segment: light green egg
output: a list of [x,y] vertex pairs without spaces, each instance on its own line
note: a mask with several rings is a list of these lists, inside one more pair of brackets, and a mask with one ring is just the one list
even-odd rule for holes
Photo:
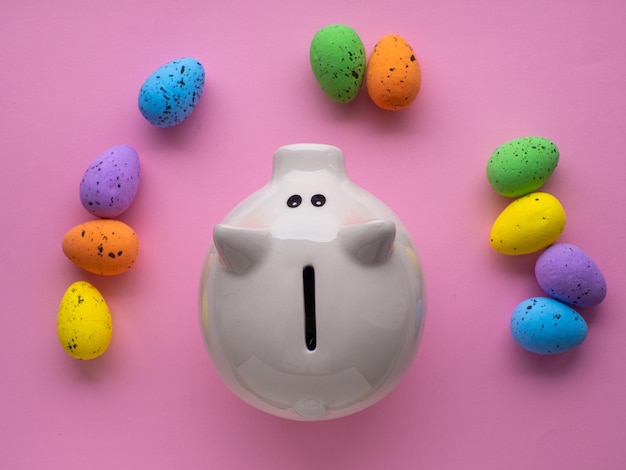
[[486,170],[488,181],[495,191],[506,197],[519,197],[537,190],[545,183],[555,170],[559,160],[559,150],[553,142],[545,138],[534,136],[514,139],[499,146],[492,154],[487,164]]
[[333,24],[320,29],[313,38],[310,47],[310,61],[313,73],[317,81],[326,95],[336,102],[343,103],[352,101],[357,95],[363,83],[366,64],[366,57],[363,44],[357,33],[348,26],[340,24]]

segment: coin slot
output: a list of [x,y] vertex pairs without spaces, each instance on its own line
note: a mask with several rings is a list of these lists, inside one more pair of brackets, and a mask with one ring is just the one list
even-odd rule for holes
[[304,266],[303,273],[303,283],[304,305],[305,327],[305,343],[308,350],[312,351],[316,349],[316,312],[315,289],[315,272],[313,266]]

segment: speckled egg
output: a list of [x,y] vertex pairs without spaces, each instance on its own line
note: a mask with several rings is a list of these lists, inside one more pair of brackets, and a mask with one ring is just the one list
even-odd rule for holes
[[83,281],[73,283],[67,290],[60,303],[57,319],[57,330],[59,341],[68,354],[76,359],[89,360],[101,356],[109,347],[112,337],[112,318],[108,307],[101,293],[90,283]]
[[133,201],[138,191],[140,174],[140,163],[137,153],[132,147],[125,145],[121,145],[110,148],[104,152],[88,166],[81,181],[79,191],[81,203],[88,212],[96,216],[104,218],[114,218],[125,212]]
[[398,110],[409,106],[416,98],[419,92],[421,84],[421,69],[413,49],[406,40],[396,34],[391,34],[384,37],[376,44],[367,63],[366,74],[366,86],[369,96],[376,105],[385,110]]
[[62,245],[63,252],[74,264],[91,273],[102,275],[116,275],[127,271],[132,267],[138,256],[138,237],[132,228],[120,221],[111,219],[98,219],[79,224],[68,231],[63,238]]
[[580,314],[568,306],[552,298],[534,297],[521,302],[515,309],[511,317],[510,328],[514,340],[522,347],[528,351],[540,354],[552,354],[561,353],[572,349],[581,344],[586,338],[588,329],[585,321]]
[[142,114],[151,124],[163,128],[174,126],[179,124],[186,120],[191,114],[200,100],[204,88],[205,78],[205,71],[200,62],[192,58],[182,58],[170,62],[160,67],[149,76],[141,87],[138,99],[139,108]]
[[366,60],[364,46],[358,34],[348,26],[340,24],[333,24],[320,29],[314,36],[311,43],[309,52],[311,68],[318,83],[326,95],[336,102],[343,103],[352,101],[357,95],[362,85],[365,74]]
[[539,189],[553,173],[559,161],[559,151],[554,143],[544,137],[524,137],[509,141],[499,146],[491,155],[486,168],[487,177],[490,184],[496,192],[507,197],[518,197]]
[[566,243],[558,243],[547,248],[538,258],[535,265],[535,276],[540,287],[550,296],[565,303],[578,307],[587,307],[594,306],[602,302],[606,296],[607,288],[606,282],[603,274],[594,261],[587,253],[577,246]]
[[498,252],[509,255],[522,255],[536,252],[550,245],[556,241],[564,230],[566,219],[565,211],[556,197],[544,192],[534,192],[513,201],[502,211],[493,224],[490,234],[490,244]]

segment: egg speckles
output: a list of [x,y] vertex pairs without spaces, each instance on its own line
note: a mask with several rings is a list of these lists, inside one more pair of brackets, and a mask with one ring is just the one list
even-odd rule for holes
[[120,274],[130,269],[137,259],[139,246],[137,236],[132,228],[120,221],[107,219],[89,221],[78,225],[69,230],[64,236],[62,244],[63,252],[76,265],[91,273],[102,275],[113,275]]
[[81,181],[79,191],[81,203],[87,211],[96,216],[104,218],[114,218],[127,210],[133,201],[138,191],[140,172],[140,165],[138,155],[134,149],[126,145],[120,145],[108,149],[89,165]]
[[139,92],[138,103],[141,113],[151,124],[163,128],[170,127],[181,123],[189,117],[200,99],[204,88],[205,78],[205,71],[201,63],[192,58],[182,58],[170,62],[160,67],[149,76],[143,84]]
[[77,359],[88,360],[101,356],[109,347],[112,337],[112,321],[109,309],[101,293],[92,285],[84,281],[72,283],[65,293],[60,303],[57,319],[57,331],[59,341],[69,355]]
[[312,71],[318,83],[326,95],[334,101],[344,103],[352,101],[357,95],[364,79],[366,61],[363,43],[357,33],[350,27],[340,24],[333,24],[320,29],[313,38],[310,47],[309,55]]
[[366,75],[366,85],[368,93],[373,102],[382,109],[391,110],[398,110],[409,106],[416,98],[419,92],[421,84],[421,69],[413,49],[406,40],[395,34],[384,36],[375,46],[367,64]]

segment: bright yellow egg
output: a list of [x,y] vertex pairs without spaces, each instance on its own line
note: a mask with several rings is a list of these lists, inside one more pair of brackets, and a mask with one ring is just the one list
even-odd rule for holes
[[72,284],[65,293],[60,303],[57,321],[57,329],[59,341],[69,355],[77,359],[90,360],[102,355],[108,349],[112,336],[112,321],[109,309],[101,293],[90,283],[83,281],[79,281]]
[[545,248],[555,242],[564,230],[566,219],[565,211],[556,197],[544,192],[534,192],[515,200],[506,207],[497,218],[492,227],[490,235],[491,246],[498,252],[509,255],[521,255],[533,253]]

